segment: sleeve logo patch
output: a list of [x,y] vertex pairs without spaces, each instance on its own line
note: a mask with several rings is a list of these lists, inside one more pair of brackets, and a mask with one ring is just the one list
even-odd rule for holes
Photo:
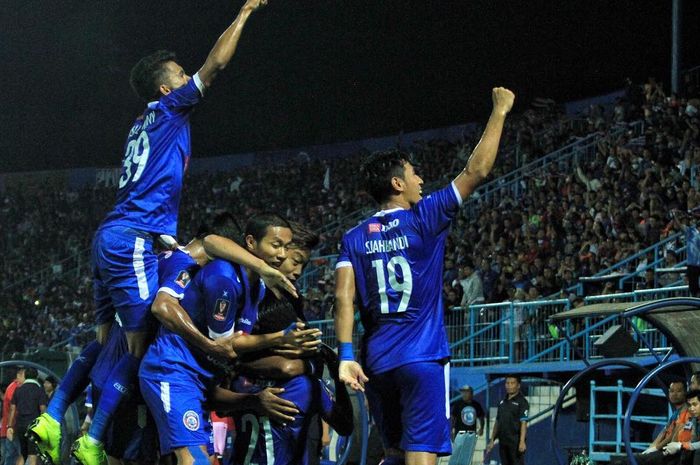
[[183,270],[181,271],[180,271],[175,282],[181,287],[183,288],[183,289],[187,287],[191,280],[191,277],[187,270]]
[[230,301],[226,299],[218,299],[215,304],[215,310],[214,308],[213,318],[217,321],[224,321],[228,313],[230,306]]
[[200,425],[199,416],[196,412],[192,410],[187,410],[183,415],[183,423],[186,428],[191,431],[197,431]]

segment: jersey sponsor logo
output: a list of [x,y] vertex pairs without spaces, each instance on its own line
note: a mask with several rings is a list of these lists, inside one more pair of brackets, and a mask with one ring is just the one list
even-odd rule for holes
[[127,388],[121,384],[117,382],[116,381],[113,385],[113,387],[121,393],[124,394],[127,392]]
[[395,238],[384,240],[373,240],[365,242],[365,254],[383,253],[387,253],[399,250],[403,250],[409,248],[409,243],[406,235]]
[[401,220],[395,219],[384,225],[377,223],[368,223],[368,233],[374,233],[385,232],[399,226]]
[[474,407],[470,406],[467,406],[462,409],[461,414],[461,419],[464,424],[468,426],[472,426],[475,425],[476,419],[476,411]]
[[246,318],[239,318],[238,321],[239,324],[250,325],[252,324],[250,320]]
[[171,255],[172,257],[172,251],[167,251],[163,253],[163,259],[168,259]]
[[181,271],[180,271],[175,281],[182,289],[186,288],[189,283],[191,279],[191,277],[187,270],[183,270]]
[[192,410],[187,410],[183,415],[183,423],[186,428],[191,431],[198,431],[200,423],[199,416],[196,412]]
[[391,221],[385,225],[382,225],[381,230],[383,232],[385,232],[399,226],[400,222],[398,218]]
[[216,301],[214,310],[213,317],[216,321],[224,321],[228,313],[230,306],[230,301],[226,299],[221,298]]

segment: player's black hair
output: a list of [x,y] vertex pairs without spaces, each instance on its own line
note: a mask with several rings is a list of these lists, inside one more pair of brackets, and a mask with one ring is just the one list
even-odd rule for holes
[[378,203],[382,203],[387,200],[394,192],[391,182],[392,177],[398,177],[403,179],[404,171],[404,165],[408,162],[413,163],[411,155],[396,149],[374,152],[367,157],[362,163],[360,167],[360,172],[364,188],[374,199]]
[[253,328],[253,334],[266,334],[284,330],[299,319],[303,320],[301,310],[301,301],[285,294],[282,299],[277,299],[272,292],[268,292],[258,306],[258,313],[257,320]]
[[693,398],[698,398],[699,401],[700,399],[700,390],[691,390],[687,392],[686,399],[689,400]]
[[140,59],[138,63],[131,69],[130,78],[130,85],[140,99],[146,102],[160,99],[159,87],[163,82],[165,72],[164,64],[169,61],[176,61],[176,57],[175,53],[167,50],[159,50]]
[[227,238],[236,241],[241,235],[241,227],[234,215],[228,212],[220,212],[212,219],[210,224],[203,223],[199,228],[196,235],[197,238],[203,238],[208,235],[213,234]]
[[259,241],[266,235],[268,227],[282,227],[291,229],[290,223],[280,215],[273,213],[263,213],[254,216],[249,219],[246,225],[244,233],[245,236],[251,235],[256,241]]
[[297,222],[289,221],[293,234],[293,239],[289,247],[293,248],[309,250],[310,251],[319,245],[320,239],[319,235]]

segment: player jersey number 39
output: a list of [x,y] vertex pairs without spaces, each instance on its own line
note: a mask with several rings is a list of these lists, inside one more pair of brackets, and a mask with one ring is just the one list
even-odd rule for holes
[[119,181],[119,189],[124,188],[130,181],[135,182],[139,180],[143,172],[149,157],[150,149],[150,143],[147,131],[142,131],[138,137],[128,143],[123,163],[124,171]]
[[[405,312],[410,301],[413,285],[411,270],[410,265],[404,256],[393,256],[386,265],[386,274],[384,262],[380,259],[372,261],[372,266],[375,270],[377,279],[378,291],[380,298],[380,310],[382,314],[397,313]],[[401,297],[400,301],[396,309],[390,309],[389,302],[389,297],[387,294],[387,284],[386,275],[388,274],[389,287],[396,293],[400,293]],[[398,280],[397,269],[400,270],[401,281]]]

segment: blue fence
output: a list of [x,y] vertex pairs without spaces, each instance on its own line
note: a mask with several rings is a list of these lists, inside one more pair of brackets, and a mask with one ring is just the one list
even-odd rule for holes
[[[482,304],[452,309],[446,317],[446,330],[451,352],[453,366],[475,366],[521,362],[529,363],[542,362],[580,360],[583,356],[594,359],[601,356],[594,345],[595,340],[613,325],[622,325],[630,331],[634,330],[634,337],[643,337],[655,351],[666,351],[670,349],[666,336],[641,319],[628,320],[618,315],[569,321],[558,327],[548,320],[554,314],[571,309],[569,299],[558,299],[526,302],[506,302],[494,304]],[[654,289],[587,297],[584,301],[588,304],[606,302],[638,302],[685,295],[689,292],[687,285],[667,288]],[[323,341],[333,347],[337,345],[333,319],[309,322],[323,332]],[[363,331],[361,325],[357,322],[354,340],[356,348]],[[636,355],[649,355],[649,349],[643,346]]]

